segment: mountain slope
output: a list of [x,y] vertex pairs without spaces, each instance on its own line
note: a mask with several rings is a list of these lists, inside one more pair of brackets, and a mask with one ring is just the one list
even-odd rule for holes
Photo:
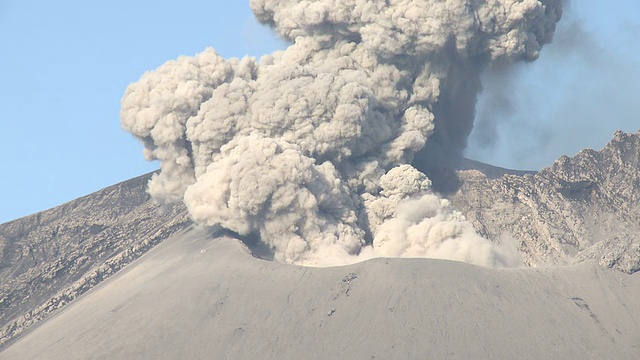
[[5,341],[75,298],[138,257],[151,247],[190,223],[183,206],[178,206],[160,209],[144,191],[151,174],[147,174],[107,188],[52,209],[0,225],[0,349]]
[[[502,169],[472,162],[465,162],[467,170],[457,172],[462,188],[450,197],[454,207],[461,210],[481,234],[497,242],[509,237],[515,240],[527,265],[570,264],[595,259],[602,265],[633,273],[640,269],[640,134],[627,134],[619,132],[602,151],[585,150],[573,158],[563,157],[552,166],[536,174]],[[10,340],[116,272],[158,243],[191,225],[183,205],[161,209],[150,200],[145,189],[151,173],[116,185],[50,210],[0,225],[0,348]]]
[[166,240],[136,262],[0,353],[0,359],[252,359],[366,359],[437,358],[600,359],[604,358],[635,359],[640,353],[640,305],[636,300],[640,290],[640,278],[606,270],[590,262],[567,268],[499,270],[481,268],[461,263],[423,259],[377,259],[345,267],[307,268],[260,260],[253,257],[239,241],[225,237],[212,237],[204,230],[191,229]]
[[602,266],[615,268],[628,273],[633,273],[640,270],[640,132],[632,135],[617,131],[612,140],[600,151],[584,150],[572,158],[564,156],[537,174],[520,176],[508,175],[492,178],[478,171],[468,170],[458,172],[462,185],[458,192],[450,197],[454,207],[461,210],[481,235],[498,242],[506,236],[516,240],[527,265],[536,266],[547,264],[569,264],[591,259],[597,260]]

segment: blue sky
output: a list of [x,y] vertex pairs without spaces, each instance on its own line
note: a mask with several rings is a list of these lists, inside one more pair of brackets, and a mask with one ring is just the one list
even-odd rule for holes
[[[0,179],[0,223],[55,206],[113,184],[156,169],[159,165],[143,161],[140,144],[119,127],[119,102],[126,86],[144,73],[179,55],[192,55],[210,46],[226,57],[264,54],[285,46],[270,31],[255,22],[246,1],[165,1],[123,1],[95,2],[75,0],[44,1],[0,0],[0,151],[4,156]],[[600,148],[609,140],[614,130],[636,131],[640,126],[640,41],[636,38],[640,32],[640,2],[636,0],[615,0],[616,7],[600,0],[580,0],[573,3],[558,34],[558,42],[544,50],[539,62],[517,66],[508,77],[489,75],[479,106],[478,130],[471,136],[469,157],[508,167],[537,169],[550,164],[562,154],[572,155],[584,147]]]

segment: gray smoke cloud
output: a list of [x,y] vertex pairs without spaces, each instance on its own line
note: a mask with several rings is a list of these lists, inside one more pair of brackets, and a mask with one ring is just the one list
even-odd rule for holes
[[429,257],[465,261],[486,266],[511,266],[517,263],[512,253],[476,234],[470,224],[435,193],[431,179],[440,169],[453,166],[461,155],[472,127],[481,74],[486,67],[536,59],[543,44],[550,42],[561,13],[561,0],[316,0],[250,0],[255,16],[292,44],[287,49],[261,58],[223,59],[211,48],[193,57],[182,57],[146,74],[128,87],[122,101],[121,121],[123,128],[144,142],[146,159],[160,161],[162,171],[149,182],[149,193],[160,203],[183,201],[196,223],[223,227],[242,236],[258,236],[280,262],[320,266],[346,264],[376,256]]

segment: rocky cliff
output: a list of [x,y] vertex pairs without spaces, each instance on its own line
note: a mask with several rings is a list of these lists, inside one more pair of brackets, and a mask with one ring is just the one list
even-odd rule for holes
[[189,224],[185,209],[181,206],[159,208],[146,193],[145,189],[151,173],[107,188],[52,209],[0,225],[0,349],[4,342],[88,290],[126,265],[156,244]]
[[563,156],[552,165],[535,174],[513,175],[507,174],[497,177],[491,177],[477,170],[466,170],[457,172],[462,186],[450,199],[455,207],[463,212],[480,234],[494,241],[500,242],[508,238],[515,240],[525,263],[530,266],[541,266],[547,264],[568,264],[596,258],[602,266],[615,268],[630,274],[640,270],[640,132],[633,134],[616,132],[611,142],[598,152],[587,148],[572,158]]

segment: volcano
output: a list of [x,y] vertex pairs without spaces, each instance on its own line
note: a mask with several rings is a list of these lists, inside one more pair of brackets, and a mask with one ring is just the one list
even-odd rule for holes
[[342,267],[310,268],[259,259],[256,244],[233,237],[227,230],[193,225],[182,205],[158,207],[144,191],[150,174],[121,183],[53,209],[0,225],[2,251],[1,296],[3,348],[0,359],[73,359],[338,358],[351,359],[436,357],[456,359],[477,358],[608,358],[635,359],[640,353],[640,321],[638,264],[640,260],[639,232],[640,134],[617,133],[601,151],[584,150],[572,158],[564,157],[536,174],[516,172],[475,163],[456,172],[462,187],[448,199],[462,210],[478,231],[492,241],[509,234],[519,240],[518,250],[527,267],[514,269],[492,269],[446,260],[380,258]]

